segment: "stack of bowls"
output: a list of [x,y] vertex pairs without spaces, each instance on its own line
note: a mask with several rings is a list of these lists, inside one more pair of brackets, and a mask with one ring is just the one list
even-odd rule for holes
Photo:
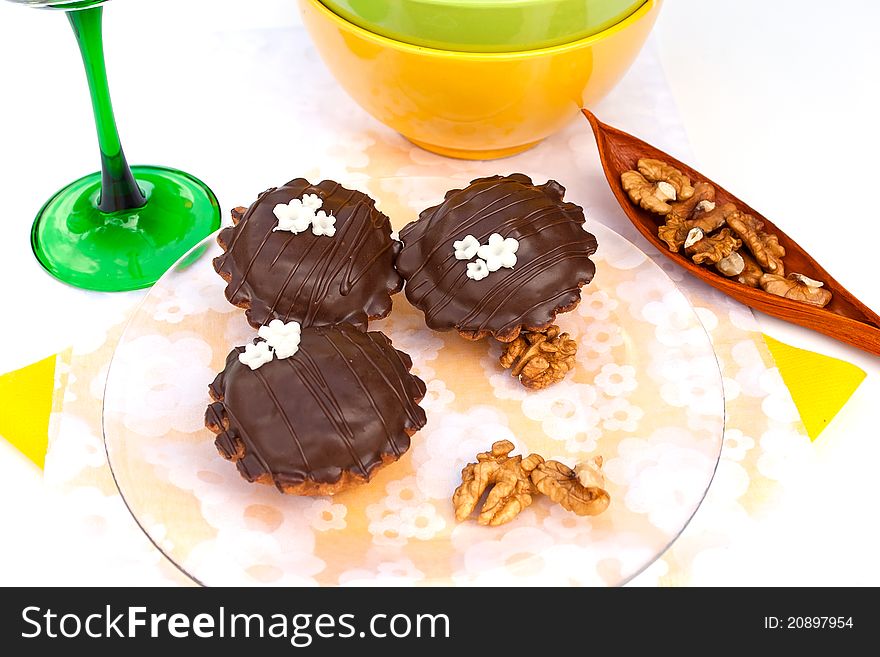
[[568,123],[582,107],[592,105],[614,87],[635,59],[654,24],[662,0],[299,0],[303,19],[323,59],[340,84],[366,111],[416,144],[432,152],[467,159],[490,159],[512,155],[533,146]]

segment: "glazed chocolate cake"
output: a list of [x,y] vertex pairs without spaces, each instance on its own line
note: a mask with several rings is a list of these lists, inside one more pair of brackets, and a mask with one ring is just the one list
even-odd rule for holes
[[206,426],[217,435],[215,443],[221,455],[234,462],[242,476],[248,481],[275,485],[281,492],[300,495],[331,495],[368,480],[383,466],[399,459],[409,449],[411,436],[426,424],[425,412],[417,405],[427,391],[423,382],[409,372],[412,362],[408,355],[393,348],[390,340],[380,332],[362,332],[347,323],[334,327],[303,328],[291,356],[252,361],[245,358],[245,347],[234,348],[227,357],[225,368],[208,388],[213,402],[206,411]]
[[563,200],[564,188],[553,180],[536,186],[523,173],[477,179],[464,189],[448,191],[443,203],[422,212],[418,220],[407,225],[400,233],[404,246],[396,261],[397,269],[406,281],[405,293],[409,301],[423,312],[428,326],[437,331],[456,330],[464,337],[475,340],[490,336],[506,343],[515,340],[521,331],[538,331],[548,329],[558,313],[572,310],[580,300],[580,288],[592,280],[596,269],[590,257],[597,249],[596,238],[584,229],[584,214],[579,206]]
[[304,179],[295,179],[280,187],[267,190],[248,208],[238,208],[233,211],[234,226],[225,228],[218,234],[218,242],[225,252],[214,260],[215,269],[227,282],[226,297],[232,304],[246,309],[247,321],[256,328],[274,319],[299,322],[303,327],[327,325],[346,322],[365,330],[369,319],[383,318],[391,309],[391,295],[401,290],[402,281],[393,264],[401,245],[392,239],[389,218],[376,209],[374,199],[329,180],[313,185]]

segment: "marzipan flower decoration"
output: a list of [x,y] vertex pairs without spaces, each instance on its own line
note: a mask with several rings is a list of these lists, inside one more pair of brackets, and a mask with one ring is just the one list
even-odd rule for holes
[[516,253],[519,246],[518,240],[514,238],[505,238],[497,233],[493,233],[486,244],[482,245],[473,235],[467,235],[462,239],[453,243],[454,255],[457,260],[471,260],[476,256],[477,260],[467,264],[467,277],[472,280],[478,281],[487,277],[489,273],[503,268],[512,268],[516,265],[517,259]]
[[460,241],[453,242],[453,246],[455,250],[455,257],[460,260],[471,260],[476,256],[480,246],[480,242],[472,235],[468,235]]
[[267,325],[261,326],[258,332],[259,337],[263,338],[269,346],[273,348],[276,356],[280,359],[288,358],[296,353],[300,344],[301,336],[301,327],[299,323],[294,321],[286,323],[279,319],[274,319]]
[[481,259],[477,259],[476,261],[467,265],[467,277],[473,280],[478,281],[487,277],[489,273],[486,263]]
[[245,351],[239,354],[239,361],[254,370],[269,362],[275,357],[283,359],[293,356],[298,350],[301,338],[301,327],[299,323],[294,321],[286,323],[279,319],[275,319],[259,329],[258,334],[260,341],[245,346]]
[[477,255],[484,260],[489,271],[493,272],[503,267],[508,268],[513,268],[517,261],[516,253],[518,249],[519,244],[518,240],[511,238],[503,238],[498,232],[491,235],[487,244],[479,247]]
[[332,214],[328,215],[322,210],[317,212],[314,219],[312,221],[312,233],[317,236],[321,236],[322,235],[330,237],[334,236],[336,231],[335,224],[336,219]]
[[323,200],[316,194],[305,194],[302,199],[302,206],[315,212],[321,208],[323,204]]
[[297,199],[293,199],[287,204],[277,204],[272,212],[278,220],[278,224],[272,231],[287,231],[296,234],[303,232],[309,228],[312,218],[314,215],[314,211],[304,206],[301,200]]
[[273,359],[273,353],[267,342],[259,342],[255,344],[247,344],[243,353],[239,354],[239,361],[250,368],[251,370],[255,370]]
[[314,235],[332,237],[336,233],[335,224],[336,218],[322,210],[323,201],[317,194],[306,194],[300,199],[294,199],[286,204],[277,204],[272,211],[278,221],[278,225],[272,231],[286,231],[296,234],[303,232],[311,228]]

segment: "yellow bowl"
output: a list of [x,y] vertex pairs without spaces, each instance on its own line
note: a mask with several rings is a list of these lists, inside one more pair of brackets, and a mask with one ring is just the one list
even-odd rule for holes
[[371,115],[426,150],[453,157],[469,159],[490,159],[504,157],[526,150],[565,126],[582,107],[594,104],[614,87],[635,59],[655,22],[662,0],[648,0],[639,10],[618,24],[587,38],[544,49],[502,53],[475,53],[438,50],[405,44],[367,31],[330,12],[319,0],[299,0],[303,19],[323,60],[344,89]]

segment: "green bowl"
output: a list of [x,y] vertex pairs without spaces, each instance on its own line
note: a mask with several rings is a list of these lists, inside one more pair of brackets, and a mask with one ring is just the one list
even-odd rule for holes
[[401,42],[438,49],[471,52],[505,52],[538,49],[562,44],[588,37],[615,25],[636,11],[646,0],[320,0],[332,11],[363,29]]

